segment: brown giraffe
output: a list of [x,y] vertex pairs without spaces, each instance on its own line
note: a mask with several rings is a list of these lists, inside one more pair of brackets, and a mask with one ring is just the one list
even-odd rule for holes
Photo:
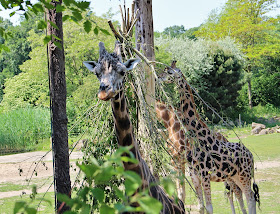
[[[184,137],[186,137],[179,121],[177,117],[172,108],[167,106],[163,103],[158,101],[156,104],[156,111],[158,119],[163,121],[163,123],[168,132],[167,146],[172,157],[171,161],[173,166],[179,171],[180,177],[184,177],[185,171],[185,164],[188,164],[192,178],[194,182],[195,188],[197,192],[197,195],[201,194],[199,199],[203,198],[202,193],[201,184],[196,181],[196,173],[192,167],[191,164],[186,161],[186,154],[190,151],[195,149],[194,144],[189,144],[188,140]],[[238,186],[231,182],[225,182],[226,188],[231,191],[227,194],[231,205],[232,213],[235,214],[235,210],[233,202],[232,191],[235,192],[237,198],[240,204],[241,209],[243,213],[246,213],[242,196],[242,192]],[[180,179],[176,179],[176,183],[178,195],[181,200],[185,203],[185,182]],[[220,133],[216,133],[217,139],[225,141],[223,142],[228,142],[226,138]],[[203,201],[199,200],[199,202],[201,213],[203,213]],[[178,116],[182,119],[182,113],[178,110],[176,110]]]
[[111,99],[111,103],[115,127],[115,131],[118,141],[119,146],[133,146],[131,151],[140,163],[136,164],[123,162],[125,170],[130,170],[135,172],[141,176],[142,180],[142,189],[149,189],[149,195],[159,200],[163,205],[161,212],[163,214],[181,214],[185,213],[184,205],[179,199],[179,204],[176,203],[174,199],[170,198],[159,185],[154,185],[157,181],[151,172],[145,161],[141,157],[134,134],[132,125],[127,107],[125,94],[123,89],[124,81],[124,77],[127,71],[133,69],[139,61],[138,59],[131,59],[124,63],[122,63],[120,44],[116,43],[115,50],[113,53],[108,53],[105,48],[103,43],[99,42],[99,58],[98,62],[90,61],[83,62],[85,66],[96,75],[100,82],[100,88],[98,94],[99,99],[106,101]]
[[[173,166],[179,171],[181,177],[184,177],[185,171],[185,166],[186,160],[185,155],[190,148],[194,149],[194,147],[187,147],[186,144],[189,146],[188,139],[185,139],[184,133],[182,133],[180,121],[177,118],[178,115],[182,120],[182,113],[176,109],[177,117],[172,108],[167,106],[163,103],[158,101],[156,107],[157,116],[159,120],[163,120],[164,124],[168,131],[169,135],[168,143],[167,145],[172,157],[171,161]],[[225,186],[229,191],[227,195],[229,199],[232,211],[233,214],[235,214],[235,210],[233,200],[233,192],[234,192],[239,203],[243,214],[246,214],[246,210],[244,204],[241,189],[234,183],[230,181],[225,182]],[[201,184],[197,182],[196,173],[194,172],[192,167],[188,163],[191,173],[195,186],[195,188],[199,194],[199,204],[201,212],[203,212],[203,196],[201,186]],[[178,195],[180,199],[184,202],[185,200],[185,182],[180,179],[176,179],[176,183]],[[159,80],[162,81],[170,82],[167,72],[160,74]],[[228,141],[223,135],[219,133],[215,133],[217,139],[227,143]],[[196,115],[202,125],[203,124],[206,128],[207,126],[200,118],[198,112]],[[176,70],[176,61],[173,61],[170,68]],[[191,91],[190,93],[190,97],[194,97]],[[180,130],[178,132],[178,126],[180,126]]]
[[[239,143],[230,143],[220,134],[214,134],[200,118],[196,109],[191,87],[186,81],[183,75],[173,62],[171,69],[167,70],[167,73],[175,78],[178,82],[180,94],[180,102],[181,112],[183,112],[183,119],[182,121],[188,132],[188,136],[189,136],[196,141],[191,144],[196,144],[195,148],[187,152],[187,160],[193,170],[190,170],[192,179],[199,198],[200,206],[200,212],[204,213],[203,202],[203,195],[202,190],[203,188],[206,201],[206,209],[208,213],[213,213],[213,209],[211,201],[211,196],[210,181],[214,181],[219,182],[226,181],[230,187],[230,189],[234,191],[240,204],[243,213],[246,213],[242,197],[242,190],[246,197],[249,210],[249,213],[256,213],[256,201],[259,201],[258,186],[253,182],[254,193],[251,189],[251,180],[253,176],[253,168],[254,166],[253,157],[250,151],[243,145]],[[184,143],[178,147],[177,151],[182,151],[187,144]],[[230,200],[233,214],[235,213],[231,194]],[[178,132],[180,129],[180,123],[175,128]],[[182,136],[182,132],[178,135]]]

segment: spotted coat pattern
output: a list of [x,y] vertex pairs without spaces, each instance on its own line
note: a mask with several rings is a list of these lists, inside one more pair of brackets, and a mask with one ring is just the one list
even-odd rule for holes
[[[225,180],[235,193],[241,206],[242,212],[246,214],[242,198],[242,190],[246,197],[249,209],[249,213],[256,213],[256,199],[252,190],[251,189],[251,180],[253,177],[253,168],[254,166],[253,157],[250,151],[241,143],[229,143],[222,135],[213,133],[200,118],[195,106],[191,87],[187,82],[179,69],[176,68],[174,63],[171,67],[172,69],[166,72],[175,78],[178,82],[180,94],[180,109],[183,115],[181,118],[184,125],[192,141],[191,145],[185,140],[180,139],[173,142],[173,147],[178,148],[173,150],[174,155],[176,156],[176,151],[181,156],[186,157],[188,165],[190,166],[191,176],[199,198],[200,204],[200,213],[204,213],[202,188],[204,192],[206,203],[206,209],[208,213],[213,213],[213,209],[211,201],[211,196],[210,181],[221,182]],[[169,125],[173,124],[172,133],[169,132],[169,138],[174,140],[174,136],[183,137],[184,134],[180,128],[180,123],[174,123],[174,112],[169,110]],[[164,115],[160,115],[160,118],[167,119],[167,113]],[[162,110],[166,108],[159,104],[159,108]]]

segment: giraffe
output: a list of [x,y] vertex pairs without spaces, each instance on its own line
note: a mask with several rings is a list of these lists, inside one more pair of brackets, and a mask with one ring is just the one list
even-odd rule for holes
[[[168,140],[167,146],[172,157],[171,161],[173,166],[179,171],[180,177],[184,177],[185,171],[185,164],[188,164],[191,176],[193,181],[196,177],[195,172],[190,163],[187,162],[185,154],[189,151],[194,149],[193,145],[189,143],[184,133],[183,129],[181,129],[181,125],[179,120],[174,112],[172,108],[168,107],[164,102],[157,101],[156,106],[156,114],[158,119],[162,121],[165,127],[168,131],[168,137],[167,142]],[[239,202],[242,212],[246,213],[242,196],[242,192],[238,186],[231,182],[225,182],[225,186],[229,191],[227,195],[229,199],[232,211],[233,214],[235,214],[235,210],[233,202],[232,192],[235,192],[237,198]],[[176,179],[176,185],[179,198],[184,202],[186,197],[185,188],[185,183],[180,179]],[[196,192],[202,194],[201,187],[198,182],[194,182],[195,186]],[[223,142],[229,142],[223,135],[219,133],[215,133],[218,139],[225,141]],[[182,113],[178,110],[176,110],[178,117],[182,119]],[[200,210],[204,209],[203,208],[203,201],[199,200]],[[199,198],[203,198],[201,194]]]
[[[186,147],[186,142],[189,146],[188,139],[185,138],[184,133],[179,133],[176,127],[180,126],[180,132],[182,132],[180,122],[174,112],[173,109],[167,106],[163,103],[157,100],[156,107],[156,115],[158,119],[163,121],[165,128],[167,128],[169,135],[168,143],[167,145],[172,157],[171,161],[173,166],[179,171],[181,177],[184,177],[185,171],[185,163],[187,163],[184,155],[188,151],[194,148]],[[244,204],[241,190],[235,183],[228,181],[229,182],[224,182],[225,186],[229,191],[227,194],[230,203],[231,209],[233,214],[235,214],[235,210],[233,200],[233,192],[234,192],[239,203],[242,213],[246,214],[246,212]],[[183,182],[179,179],[176,179],[176,183],[178,195],[181,200],[185,202],[185,182]],[[203,209],[203,199],[201,187],[200,183],[194,182],[195,188],[200,195],[199,200],[200,211]],[[169,77],[166,73],[162,73],[159,77],[160,81],[165,81],[170,82]],[[216,132],[215,134],[218,139],[224,142],[229,142],[221,133]],[[191,175],[193,175],[192,178],[193,181],[197,180],[194,172],[192,167],[188,164],[190,171],[192,171]],[[176,68],[176,61],[173,61],[170,68],[176,70],[179,72],[181,71]],[[182,119],[182,114],[180,110],[176,109],[177,115]],[[201,119],[200,123],[207,127],[207,126]],[[197,119],[200,119],[199,113],[197,115]],[[193,97],[191,90],[190,92],[191,97]]]
[[[104,101],[111,100],[111,104],[116,134],[119,146],[132,146],[131,151],[139,162],[137,164],[124,162],[124,169],[133,171],[140,175],[142,179],[142,189],[148,189],[149,195],[159,200],[163,205],[161,212],[163,214],[181,214],[185,213],[184,205],[181,201],[177,204],[174,199],[170,198],[159,185],[154,185],[157,181],[153,174],[151,172],[146,162],[142,159],[135,137],[127,106],[125,93],[123,88],[124,84],[124,77],[126,72],[134,68],[140,60],[138,59],[130,59],[124,63],[122,61],[120,44],[116,42],[114,53],[108,53],[105,48],[104,43],[100,42],[99,45],[99,58],[98,62],[90,61],[85,61],[84,65],[97,76],[100,82],[100,86],[98,94],[98,98]],[[138,206],[136,203],[132,206]]]
[[[213,209],[211,201],[211,196],[210,181],[214,181],[219,182],[226,181],[227,188],[234,192],[240,204],[243,213],[246,213],[242,197],[242,190],[246,197],[249,210],[249,214],[256,213],[256,201],[259,202],[259,197],[258,188],[255,182],[253,182],[254,193],[251,189],[251,180],[253,176],[253,168],[254,166],[253,157],[250,151],[243,145],[239,143],[230,143],[221,134],[212,132],[203,121],[201,121],[195,105],[191,87],[186,81],[180,69],[176,68],[176,62],[173,62],[171,68],[167,70],[167,73],[175,78],[178,82],[180,94],[180,114],[183,114],[182,121],[188,132],[196,141],[197,146],[193,149],[189,151],[186,143],[179,145],[177,151],[180,151],[184,149],[188,150],[187,155],[187,162],[192,166],[190,167],[191,177],[193,182],[199,199],[200,209],[200,213],[204,213],[203,202],[203,195],[202,190],[203,188],[206,201],[206,209],[208,213],[213,213]],[[232,196],[232,193],[229,197],[231,205],[232,212],[235,213]],[[180,130],[180,123],[178,123],[176,130]],[[166,76],[161,77],[166,80]],[[179,136],[183,136],[181,132]]]

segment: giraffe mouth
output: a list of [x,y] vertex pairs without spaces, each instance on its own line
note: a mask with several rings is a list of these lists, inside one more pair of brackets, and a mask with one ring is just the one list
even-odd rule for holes
[[114,94],[113,91],[106,92],[105,90],[101,90],[103,91],[99,91],[98,96],[98,98],[104,101],[107,101],[112,98]]

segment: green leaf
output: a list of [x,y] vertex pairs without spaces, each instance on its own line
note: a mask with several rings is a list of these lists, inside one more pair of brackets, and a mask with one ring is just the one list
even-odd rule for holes
[[136,172],[130,171],[125,171],[124,174],[125,180],[124,184],[125,186],[125,190],[128,196],[130,196],[134,194],[137,189],[141,186],[142,182],[141,178],[140,177]]
[[40,29],[46,29],[47,25],[46,21],[40,20],[37,25],[37,28]]
[[84,10],[88,9],[90,4],[91,3],[86,1],[82,1],[80,2],[75,2],[75,4],[79,9]]
[[15,203],[14,210],[14,214],[18,213],[18,212],[26,206],[26,202],[22,201],[18,201]]
[[143,196],[145,197],[141,197],[138,201],[139,204],[144,211],[148,214],[159,214],[162,209],[162,205],[161,202],[160,202],[156,199],[149,196]]
[[59,41],[62,41],[62,39],[61,39],[55,35],[52,35],[52,37]]
[[48,21],[52,27],[58,30],[59,30],[58,26],[53,22],[52,21]]
[[106,35],[110,35],[110,34],[106,29],[100,28],[100,31]]
[[57,4],[56,7],[56,12],[63,12],[65,9],[65,7],[59,4]]
[[122,156],[121,159],[124,163],[125,162],[136,163],[134,164],[138,163],[138,160],[134,158],[131,158],[126,156]]
[[94,34],[97,35],[98,35],[98,29],[97,25],[94,29]]
[[62,19],[63,21],[63,22],[69,19],[71,17],[68,15],[64,15]]
[[63,2],[66,6],[70,6],[70,5],[72,2],[72,0],[63,0]]
[[174,182],[170,179],[163,179],[161,182],[162,185],[165,190],[169,196],[173,196],[174,195],[176,190]]
[[62,44],[60,42],[54,41],[52,42],[60,49],[62,49]]
[[52,37],[51,35],[50,35],[46,35],[48,36],[45,36],[43,40],[45,45],[46,44],[50,41],[51,41]]
[[74,11],[72,11],[73,16],[79,21],[83,19],[83,18],[80,12]]
[[29,207],[25,207],[25,209],[26,213],[31,214],[36,214],[37,212],[38,211],[34,208]]
[[115,214],[115,210],[111,207],[108,206],[104,204],[102,206],[101,204],[100,210],[100,214]]
[[15,11],[11,13],[9,15],[11,18],[14,14],[15,16]]
[[102,189],[98,188],[95,188],[91,190],[92,193],[99,202],[103,202],[105,197],[104,191]]
[[114,186],[113,189],[118,197],[122,200],[123,200],[125,196],[124,195],[123,191],[122,191],[117,187]]
[[42,5],[43,4],[37,3],[33,5],[33,8],[37,8],[35,9],[40,12],[44,12],[44,9]]
[[88,20],[83,23],[84,29],[88,34],[91,30],[92,28],[92,23]]

